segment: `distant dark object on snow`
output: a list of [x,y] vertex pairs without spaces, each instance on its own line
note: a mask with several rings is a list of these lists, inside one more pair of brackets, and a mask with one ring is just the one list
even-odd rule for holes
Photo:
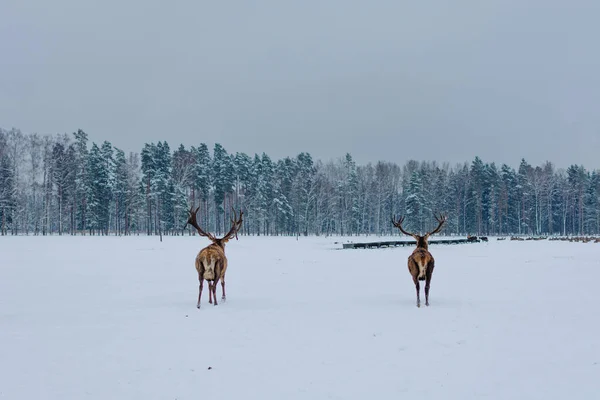
[[480,242],[480,241],[477,236],[467,235],[467,241],[470,242]]
[[556,241],[558,240],[563,241],[576,242],[587,243],[591,242],[596,243],[600,243],[600,237],[582,236],[577,236],[573,237],[552,237],[548,239],[551,241]]

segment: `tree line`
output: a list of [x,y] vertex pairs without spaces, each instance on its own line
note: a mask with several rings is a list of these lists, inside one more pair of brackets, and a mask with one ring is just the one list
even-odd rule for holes
[[232,209],[243,209],[245,217],[242,234],[259,235],[328,235],[397,234],[390,221],[392,215],[406,214],[406,230],[425,231],[435,226],[434,213],[446,213],[449,219],[442,233],[449,234],[503,235],[600,234],[600,171],[588,171],[583,166],[572,165],[565,170],[555,168],[550,161],[535,167],[522,160],[516,169],[505,164],[485,163],[478,157],[459,165],[411,160],[401,166],[391,162],[380,162],[357,165],[350,154],[327,162],[313,160],[308,152],[274,161],[266,154],[229,153],[218,142],[211,150],[204,142],[187,148],[182,144],[173,152],[166,141],[145,144],[139,153],[127,153],[107,142],[91,144],[85,131],[55,135],[24,134],[15,128],[8,130],[0,129],[0,233],[16,235],[82,234],[97,235],[177,235],[192,232],[185,224],[190,206],[199,206],[198,223],[218,235],[228,230]]

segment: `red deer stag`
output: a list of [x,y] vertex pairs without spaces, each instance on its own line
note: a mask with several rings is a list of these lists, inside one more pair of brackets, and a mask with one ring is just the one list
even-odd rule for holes
[[440,231],[447,218],[446,216],[435,217],[439,224],[437,228],[423,236],[421,236],[405,231],[402,227],[404,216],[398,219],[392,218],[393,225],[399,229],[403,233],[416,239],[416,248],[408,258],[408,267],[409,271],[412,276],[416,288],[417,300],[417,307],[420,307],[420,286],[419,281],[426,281],[425,286],[425,305],[429,307],[429,294],[430,284],[434,268],[434,258],[428,250],[428,240],[429,236]]
[[213,235],[201,229],[197,222],[196,215],[198,211],[199,207],[194,210],[193,207],[188,211],[190,215],[187,223],[194,227],[200,236],[206,237],[213,242],[199,252],[195,260],[195,266],[198,273],[199,281],[199,292],[197,308],[200,308],[200,304],[202,293],[204,280],[207,280],[209,284],[209,303],[212,304],[214,299],[214,306],[218,305],[216,294],[216,288],[220,279],[222,288],[222,300],[226,301],[225,284],[225,275],[227,268],[227,259],[225,255],[225,244],[235,236],[237,240],[237,234],[242,224],[243,211],[240,211],[239,219],[234,209],[233,213],[235,217],[231,219],[232,225],[230,231],[221,238],[217,238]]

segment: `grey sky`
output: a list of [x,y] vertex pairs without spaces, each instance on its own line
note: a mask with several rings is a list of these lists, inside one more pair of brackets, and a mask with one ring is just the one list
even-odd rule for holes
[[561,168],[573,163],[600,169],[600,49],[600,1],[513,0],[395,1],[308,0],[296,1],[163,1],[1,0],[0,5],[0,128],[17,127],[27,133],[70,133],[81,127],[95,141],[108,140],[127,151],[139,151],[145,142],[167,140],[171,146],[222,143],[229,152],[267,153],[275,159],[305,151],[324,161],[351,153],[359,163],[381,160],[403,163],[408,159],[464,162],[478,155],[484,160],[516,166],[523,156],[533,165],[549,160]]

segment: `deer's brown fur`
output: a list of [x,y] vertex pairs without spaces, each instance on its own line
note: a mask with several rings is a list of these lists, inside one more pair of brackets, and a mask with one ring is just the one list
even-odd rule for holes
[[231,238],[236,237],[242,223],[243,212],[240,211],[239,219],[234,210],[234,217],[231,221],[232,225],[230,230],[226,235],[221,238],[217,238],[213,235],[201,229],[197,223],[196,216],[198,208],[194,211],[192,207],[189,211],[190,216],[186,222],[196,228],[200,236],[204,236],[213,242],[213,243],[202,249],[196,257],[195,266],[198,273],[199,283],[199,293],[198,297],[197,308],[200,308],[204,280],[208,281],[209,285],[209,303],[212,304],[214,298],[214,305],[218,305],[216,295],[216,287],[219,281],[221,282],[222,292],[222,300],[226,301],[225,282],[225,275],[228,263],[225,253],[225,245]]
[[428,249],[428,239],[430,235],[439,232],[446,220],[446,216],[435,217],[439,224],[437,228],[429,232],[422,236],[407,232],[403,229],[402,225],[404,217],[398,219],[392,218],[393,225],[399,229],[403,233],[416,239],[416,248],[408,258],[408,269],[413,279],[415,285],[417,298],[417,307],[420,307],[420,285],[419,281],[425,281],[425,288],[426,306],[429,306],[429,294],[431,279],[435,265],[435,261]]

